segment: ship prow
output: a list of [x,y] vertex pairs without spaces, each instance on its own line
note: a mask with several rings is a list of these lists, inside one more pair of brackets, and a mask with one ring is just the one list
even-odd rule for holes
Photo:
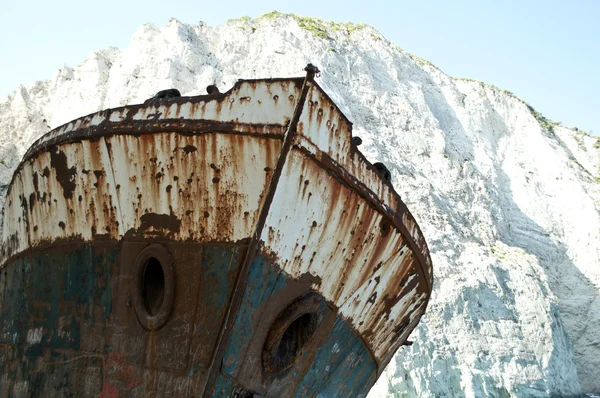
[[370,163],[358,150],[350,122],[314,80],[318,69],[309,64],[305,77],[240,80],[225,94],[209,87],[210,95],[183,97],[171,90],[141,104],[105,110],[75,120],[48,133],[33,144],[14,173],[4,207],[0,285],[0,395],[179,396],[232,397],[344,397],[365,396],[395,352],[406,340],[425,312],[433,284],[430,254],[418,225],[391,184],[386,167]]

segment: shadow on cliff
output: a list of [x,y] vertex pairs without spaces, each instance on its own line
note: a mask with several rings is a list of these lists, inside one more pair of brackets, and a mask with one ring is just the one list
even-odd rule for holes
[[[499,240],[510,246],[521,248],[527,253],[535,256],[546,273],[548,285],[551,291],[559,300],[558,308],[551,304],[551,315],[557,324],[553,329],[553,336],[554,346],[565,345],[571,349],[574,354],[580,352],[576,343],[576,337],[581,335],[580,329],[583,325],[571,318],[577,316],[564,310],[566,304],[573,298],[576,291],[578,297],[594,297],[597,293],[594,285],[577,267],[570,258],[568,254],[568,249],[565,245],[551,239],[548,232],[520,210],[519,206],[513,199],[509,176],[497,164],[496,169],[498,180],[499,190],[504,193],[504,198],[511,200],[504,203],[505,229],[499,231]],[[566,385],[560,383],[569,381],[564,379],[565,358],[557,357],[557,351],[553,350],[549,361],[547,378],[551,389],[551,396],[565,396],[573,391],[563,389]],[[583,368],[573,359],[579,381],[590,380],[592,370]],[[586,389],[585,383],[581,386],[584,393]]]
[[[577,267],[568,255],[568,249],[565,245],[550,238],[550,234],[520,209],[514,198],[510,183],[510,178],[504,171],[500,160],[494,156],[494,167],[497,178],[496,190],[490,181],[486,181],[486,188],[491,193],[490,206],[499,205],[501,214],[492,215],[492,217],[500,216],[504,222],[499,222],[498,239],[509,246],[520,248],[529,254],[535,256],[546,274],[549,288],[559,301],[559,305],[551,304],[549,317],[556,323],[552,327],[553,347],[566,347],[573,354],[585,354],[583,347],[578,347],[577,340],[581,333],[580,311],[567,311],[574,298],[593,298],[598,294],[595,286]],[[423,90],[426,102],[445,133],[445,153],[459,163],[459,168],[467,167],[469,162],[474,160],[474,143],[463,127],[447,98],[439,91],[430,85]],[[571,357],[577,371],[577,375],[570,375],[565,371],[570,366],[555,348],[550,355],[546,377],[551,396],[566,396],[573,393],[573,383],[579,382],[584,392],[590,388],[586,384],[596,379],[592,374],[593,370],[584,368]],[[494,111],[488,114],[484,120],[485,124],[491,126],[491,131],[481,131],[480,145],[487,145],[489,150],[498,153],[498,136],[502,130],[509,132],[509,128],[499,114]],[[448,208],[447,217],[455,225],[468,225],[467,216]],[[486,245],[485,239],[470,231],[465,231],[464,237],[479,244]],[[518,386],[521,392],[528,391],[533,394],[539,392],[544,393],[544,387],[535,385],[527,386]],[[441,209],[448,206],[443,204],[443,198],[437,198]],[[467,196],[461,200],[468,202],[475,199]],[[494,110],[494,105],[486,101],[485,105]],[[591,389],[598,390],[600,386],[594,385]],[[503,277],[497,279],[502,282]]]
[[[577,340],[582,334],[581,313],[588,313],[583,308],[579,311],[568,311],[570,306],[582,299],[589,299],[590,303],[597,294],[596,287],[577,267],[568,255],[568,249],[565,245],[550,238],[550,234],[520,209],[514,200],[509,177],[504,171],[499,160],[494,157],[494,165],[498,186],[497,190],[490,190],[493,195],[490,205],[494,202],[500,205],[505,228],[499,230],[499,240],[510,246],[521,248],[527,253],[536,257],[546,274],[549,288],[559,300],[558,306],[551,303],[550,316],[556,324],[552,328],[553,347],[565,346],[574,354],[585,354],[585,348],[577,346]],[[445,152],[460,163],[474,160],[474,143],[463,127],[447,98],[433,84],[423,88],[426,103],[444,131],[446,142]],[[576,380],[571,380],[566,370],[569,366],[563,354],[560,358],[555,348],[550,355],[546,377],[551,395],[564,396],[572,393],[573,381],[580,383],[583,391],[600,389],[598,385],[589,385],[597,382],[590,369],[586,369],[572,357],[573,362],[577,370]],[[481,131],[481,140],[486,142],[490,150],[497,153],[499,132],[493,129],[511,131],[497,112],[493,111],[485,118],[486,125],[492,126],[491,133]],[[447,215],[455,225],[467,225],[467,220],[459,212],[449,211]],[[485,244],[474,234],[466,234],[467,238],[481,244]],[[537,390],[536,386],[520,386],[520,391],[529,389]],[[494,109],[493,104],[487,103],[490,108]],[[490,185],[487,181],[486,186],[490,189]]]
[[[549,316],[554,324],[552,328],[553,348],[546,369],[546,383],[516,386],[520,392],[528,394],[544,393],[547,387],[552,396],[566,396],[577,392],[577,383],[581,385],[583,391],[600,389],[597,385],[589,386],[596,381],[592,374],[593,370],[587,369],[580,363],[575,362],[574,354],[585,355],[584,347],[578,347],[577,340],[581,335],[582,319],[577,311],[568,311],[579,298],[587,298],[591,300],[598,294],[595,286],[577,267],[568,255],[568,248],[563,244],[550,238],[550,234],[520,209],[514,199],[509,177],[504,171],[498,157],[493,157],[497,186],[496,190],[490,181],[485,182],[487,190],[491,193],[490,206],[497,204],[501,207],[500,216],[505,222],[497,224],[506,226],[498,230],[498,239],[509,246],[521,248],[527,253],[536,257],[546,274],[549,288],[559,301],[559,305],[551,304]],[[443,93],[425,79],[422,83],[425,102],[445,133],[445,153],[459,163],[459,167],[467,167],[468,162],[474,160],[474,143],[455,113],[452,105]],[[509,132],[510,130],[500,115],[495,111],[485,116],[484,123],[491,128],[487,131],[481,131],[480,145],[487,145],[487,149],[498,153],[498,140],[502,130]],[[450,222],[456,225],[469,225],[467,216],[456,210],[448,209],[447,215]],[[466,231],[465,238],[484,245],[486,240],[471,231]],[[437,198],[439,209],[447,208],[448,204],[443,204],[444,198]],[[534,358],[532,365],[539,366],[540,358]],[[570,373],[571,361],[578,373]],[[460,199],[468,202],[473,199],[467,195]],[[561,347],[565,347],[569,352],[559,351]],[[483,103],[493,109],[493,104]],[[573,356],[565,358],[569,354]]]

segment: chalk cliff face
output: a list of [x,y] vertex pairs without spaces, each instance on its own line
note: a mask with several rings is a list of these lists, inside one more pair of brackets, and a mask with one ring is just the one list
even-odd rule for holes
[[215,83],[224,92],[239,78],[301,76],[308,61],[319,66],[323,73],[318,81],[354,124],[354,134],[363,138],[362,152],[372,161],[383,161],[391,171],[394,185],[420,224],[432,253],[436,281],[427,313],[411,337],[415,344],[399,351],[371,392],[370,397],[424,396],[487,397],[571,395],[600,390],[600,143],[597,138],[549,122],[512,94],[483,83],[450,77],[434,66],[401,50],[369,26],[333,23],[281,14],[270,14],[253,20],[244,18],[217,27],[184,25],[174,20],[161,29],[147,24],[137,32],[128,48],[122,51],[112,48],[94,53],[77,67],[60,69],[52,79],[20,87],[0,103],[0,183],[5,189],[23,153],[42,134],[74,118],[109,107],[142,102],[161,89],[175,87],[185,95],[203,94],[207,85]]

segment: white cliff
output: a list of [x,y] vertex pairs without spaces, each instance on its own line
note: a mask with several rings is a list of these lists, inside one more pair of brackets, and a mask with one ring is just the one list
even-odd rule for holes
[[372,161],[382,161],[390,168],[395,186],[421,226],[431,250],[436,281],[427,314],[412,336],[413,346],[401,348],[371,392],[370,397],[456,397],[561,396],[600,391],[600,140],[550,122],[512,94],[483,83],[450,77],[432,65],[402,50],[366,25],[339,24],[275,13],[254,19],[242,18],[217,27],[184,25],[173,19],[166,27],[142,26],[126,50],[109,49],[95,53],[77,67],[60,69],[52,79],[19,88],[0,103],[0,184],[6,185],[25,150],[40,135],[72,119],[105,108],[143,102],[159,90],[174,87],[186,95],[204,94],[206,85],[215,84],[225,91],[239,78],[301,76],[308,61],[320,67],[322,74],[318,81],[354,124],[354,134],[363,138],[362,152]]

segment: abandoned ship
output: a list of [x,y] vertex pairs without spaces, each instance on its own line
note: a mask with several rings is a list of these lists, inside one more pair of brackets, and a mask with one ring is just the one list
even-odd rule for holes
[[365,396],[392,357],[423,316],[432,290],[432,267],[427,245],[415,220],[393,188],[387,170],[372,164],[357,150],[358,138],[351,135],[351,123],[315,81],[316,68],[309,64],[304,77],[240,80],[225,94],[210,86],[208,95],[189,97],[158,95],[142,104],[105,110],[72,121],[42,136],[31,146],[14,173],[4,205],[0,268],[0,396],[72,396],[341,397]]

